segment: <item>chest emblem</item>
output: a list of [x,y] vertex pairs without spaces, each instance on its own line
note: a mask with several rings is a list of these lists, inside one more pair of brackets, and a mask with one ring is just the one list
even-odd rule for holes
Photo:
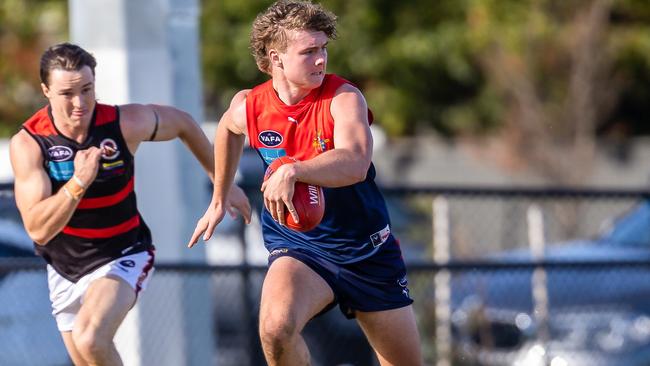
[[120,153],[117,143],[113,139],[105,138],[100,142],[99,148],[103,150],[102,153],[102,158],[108,160],[112,160],[118,157]]
[[313,147],[320,153],[324,152],[328,150],[328,144],[331,140],[322,137],[322,131],[317,131],[316,136],[313,140],[312,143]]
[[263,130],[258,135],[258,141],[263,145],[269,147],[275,147],[279,145],[283,142],[283,136],[276,131],[270,130]]
[[50,161],[56,162],[60,162],[72,159],[73,153],[72,149],[66,146],[57,145],[51,147],[47,149],[48,156]]

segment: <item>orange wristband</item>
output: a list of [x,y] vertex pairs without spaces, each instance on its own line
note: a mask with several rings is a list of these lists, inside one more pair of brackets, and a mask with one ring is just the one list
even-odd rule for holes
[[74,175],[63,187],[64,192],[68,195],[74,200],[79,200],[83,195],[85,191],[85,187],[80,180]]
[[79,178],[74,175],[73,174],[72,178],[81,188],[86,189],[87,187]]

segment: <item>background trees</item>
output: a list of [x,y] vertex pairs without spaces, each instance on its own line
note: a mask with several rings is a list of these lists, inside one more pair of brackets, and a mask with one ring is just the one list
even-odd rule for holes
[[[600,1],[514,0],[411,1],[407,2],[359,0],[352,3],[342,0],[325,0],[321,2],[340,16],[339,39],[330,46],[330,70],[345,75],[363,87],[382,124],[391,135],[408,135],[421,131],[435,131],[447,136],[483,134],[505,125],[514,102],[512,91],[514,79],[525,77],[545,101],[559,101],[567,97],[576,98],[588,91],[577,89],[583,80],[608,86],[610,94],[609,105],[594,105],[598,123],[595,132],[604,132],[623,124],[629,133],[648,133],[639,122],[646,88],[650,63],[650,4],[641,0]],[[235,90],[263,80],[247,51],[247,42],[251,19],[267,5],[268,1],[225,0],[218,2],[204,2],[202,28],[207,104],[217,111]],[[572,99],[561,103],[588,103]]]
[[39,63],[40,55],[50,43],[65,40],[67,30],[66,2],[59,0],[2,0],[0,4],[0,136],[8,136],[16,132],[18,126],[38,108],[46,103],[41,93],[39,83]]
[[[339,15],[339,39],[331,44],[329,71],[339,73],[356,83],[363,89],[380,125],[393,137],[434,133],[459,141],[469,141],[502,163],[515,169],[521,166],[533,167],[544,179],[554,183],[577,184],[587,175],[595,149],[604,141],[619,147],[631,136],[650,133],[650,125],[644,122],[650,111],[650,5],[646,0],[455,0],[398,2],[387,0],[322,0],[323,4]],[[38,88],[38,57],[46,44],[66,39],[66,4],[64,0],[4,0],[0,7],[0,133],[7,136],[38,106],[44,103]],[[258,71],[248,49],[248,38],[252,19],[269,4],[269,0],[202,1],[202,49],[206,112],[209,119],[217,119],[235,91],[263,81],[267,77]],[[612,149],[625,159],[625,148]]]

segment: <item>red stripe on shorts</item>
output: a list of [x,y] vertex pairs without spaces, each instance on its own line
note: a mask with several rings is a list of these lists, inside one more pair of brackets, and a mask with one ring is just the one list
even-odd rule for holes
[[136,290],[135,288],[136,295],[141,291],[143,282],[147,277],[149,272],[153,267],[155,254],[155,250],[154,249],[150,249],[147,251],[150,256],[148,261],[147,263],[143,268],[142,272],[138,278],[138,280],[136,284]]

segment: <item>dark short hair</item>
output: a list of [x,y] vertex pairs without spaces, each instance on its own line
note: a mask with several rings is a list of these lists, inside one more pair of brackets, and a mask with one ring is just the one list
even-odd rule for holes
[[42,84],[49,85],[49,76],[51,71],[57,69],[68,71],[79,71],[85,66],[89,66],[94,77],[95,74],[96,60],[92,55],[82,48],[76,45],[69,43],[62,43],[49,47],[43,54],[40,63],[40,76]]

